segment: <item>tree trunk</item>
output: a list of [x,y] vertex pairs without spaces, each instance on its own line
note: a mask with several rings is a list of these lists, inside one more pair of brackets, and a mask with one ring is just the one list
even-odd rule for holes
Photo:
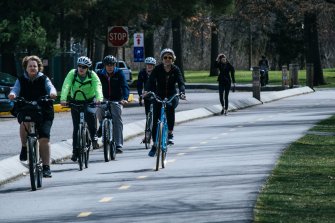
[[175,63],[180,69],[183,76],[184,82],[185,80],[185,79],[183,67],[183,48],[182,41],[181,22],[181,18],[182,17],[178,16],[172,20],[172,26],[173,44],[173,49],[175,53],[176,57],[176,59]]
[[154,57],[154,30],[151,30],[150,28],[146,30],[145,29],[144,36],[144,47],[145,57]]
[[326,84],[324,79],[320,55],[318,38],[317,21],[316,13],[314,12],[307,12],[304,16],[304,33],[305,53],[306,63],[312,63],[314,66],[314,77],[313,81],[314,86],[318,86],[321,85]]
[[218,76],[218,70],[215,65],[215,62],[217,57],[219,53],[219,43],[218,32],[218,28],[214,21],[213,22],[211,26],[211,49],[210,66],[210,76]]

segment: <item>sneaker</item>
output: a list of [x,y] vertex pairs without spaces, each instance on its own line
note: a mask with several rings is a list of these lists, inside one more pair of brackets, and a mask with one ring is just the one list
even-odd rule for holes
[[224,109],[221,110],[221,115],[225,114],[224,113]]
[[49,165],[43,165],[43,177],[46,178],[51,178],[52,177],[50,167]]
[[97,140],[93,140],[92,143],[93,150],[99,149],[99,145]]
[[148,154],[148,156],[153,157],[155,156],[156,152],[156,147],[153,145],[151,149]]
[[121,146],[117,146],[116,149],[116,153],[119,154],[123,153],[122,148],[121,150],[122,147]]
[[227,116],[227,112],[229,111],[225,110],[224,111],[224,115]]
[[174,142],[173,135],[174,134],[170,133],[168,135],[168,144],[170,145],[174,145]]
[[19,156],[20,160],[21,161],[27,161],[27,147],[24,147],[22,146],[20,154],[20,158]]
[[73,162],[76,162],[78,158],[78,155],[76,151],[73,151],[73,153],[71,159]]
[[102,126],[100,125],[97,131],[97,136],[100,138],[102,135]]

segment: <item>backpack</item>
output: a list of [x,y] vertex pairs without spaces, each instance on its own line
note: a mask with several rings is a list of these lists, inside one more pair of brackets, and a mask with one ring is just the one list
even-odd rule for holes
[[92,79],[91,81],[92,75],[92,71],[88,70],[88,78],[91,79],[87,82],[83,83],[76,80],[78,76],[78,71],[76,68],[72,82],[72,84],[73,86],[75,82],[77,82],[81,84],[79,87],[80,88],[85,85],[88,84],[90,84],[92,87]]

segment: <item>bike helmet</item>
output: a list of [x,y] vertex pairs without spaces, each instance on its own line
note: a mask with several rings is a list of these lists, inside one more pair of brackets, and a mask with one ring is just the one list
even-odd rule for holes
[[160,54],[161,60],[163,58],[164,54],[168,53],[172,55],[174,60],[176,59],[176,58],[175,54],[173,50],[169,48],[166,48],[162,50]]
[[146,63],[144,64],[149,64],[156,65],[156,59],[152,57],[147,57],[144,62]]
[[117,63],[117,59],[113,56],[110,55],[106,56],[103,60],[103,64],[106,65],[113,65]]
[[77,63],[79,65],[83,65],[89,67],[91,67],[92,63],[92,62],[89,58],[85,56],[82,56],[78,58]]

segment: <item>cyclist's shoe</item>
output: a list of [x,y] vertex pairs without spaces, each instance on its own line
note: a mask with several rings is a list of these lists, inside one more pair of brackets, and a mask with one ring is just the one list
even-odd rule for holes
[[27,147],[24,147],[22,146],[20,155],[19,159],[20,157],[20,161],[27,161]]
[[97,136],[100,138],[102,135],[102,126],[100,125],[97,131]]
[[224,109],[221,110],[221,115],[225,114],[224,113]]
[[46,178],[51,178],[52,176],[51,172],[50,167],[49,165],[43,165],[43,177]]
[[227,116],[228,111],[226,110],[224,110],[224,115]]
[[123,153],[122,147],[121,146],[117,146],[116,149],[116,153],[119,154]]
[[174,145],[174,140],[173,135],[174,134],[170,133],[168,135],[168,145]]
[[148,154],[148,156],[153,157],[155,156],[156,152],[156,147],[153,145],[151,149]]
[[98,149],[99,149],[99,145],[97,140],[93,140],[92,143],[93,150]]
[[75,151],[74,150],[71,158],[71,160],[74,162],[76,162],[78,158],[78,153]]

